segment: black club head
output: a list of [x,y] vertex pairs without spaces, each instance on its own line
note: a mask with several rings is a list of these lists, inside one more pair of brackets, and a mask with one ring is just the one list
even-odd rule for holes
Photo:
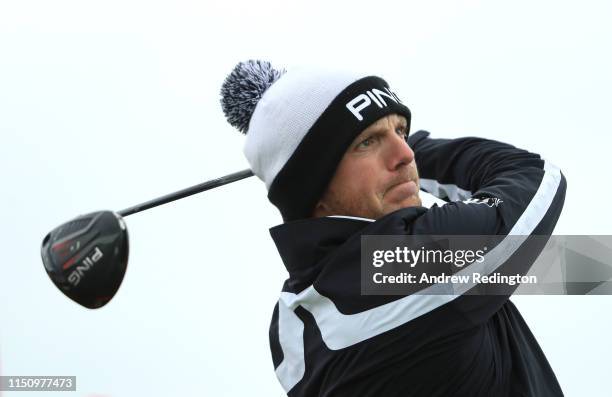
[[126,225],[120,215],[110,211],[100,211],[80,216],[53,229],[43,240],[41,251],[43,263],[47,273],[55,285],[67,296],[79,304],[92,309],[102,307],[114,296],[122,282],[126,270],[128,259],[128,237]]

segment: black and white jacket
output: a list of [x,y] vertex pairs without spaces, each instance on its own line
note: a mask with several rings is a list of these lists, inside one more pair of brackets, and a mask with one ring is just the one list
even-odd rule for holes
[[[558,168],[534,154],[500,142],[478,138],[432,139],[427,131],[419,131],[407,139],[415,153],[422,189],[446,201],[444,205],[404,208],[376,220],[338,216],[299,220],[272,227],[270,231],[289,274],[273,312],[270,330],[270,343],[276,376],[289,396],[386,396],[496,396],[559,396],[563,394],[549,363],[527,325],[507,295],[441,295],[375,296],[361,295],[360,236],[408,234],[433,235],[497,235],[522,236],[551,234],[560,215],[566,191],[565,178]],[[506,238],[486,256],[480,272],[487,275],[508,264],[520,254],[525,274],[542,249],[529,244],[505,244]],[[493,199],[499,205],[483,205]]]

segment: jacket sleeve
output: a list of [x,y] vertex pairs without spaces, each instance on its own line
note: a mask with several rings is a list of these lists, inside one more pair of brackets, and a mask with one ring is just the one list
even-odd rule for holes
[[[489,258],[487,266],[481,270],[486,275],[506,269],[510,272],[525,274],[544,247],[546,239],[526,239],[530,235],[550,236],[560,215],[563,206],[566,189],[566,179],[557,167],[542,159],[538,155],[501,142],[472,137],[456,139],[431,139],[426,131],[419,131],[407,141],[415,152],[416,163],[425,188],[435,195],[455,200],[442,206],[434,206],[407,226],[406,233],[422,235],[501,235],[514,237],[501,240],[497,251],[502,253],[495,259]],[[473,323],[485,322],[507,299],[515,287],[503,295],[466,295],[454,300],[451,304]]]
[[422,187],[440,197],[452,198],[457,201],[440,207],[436,206],[414,222],[412,232],[420,234],[510,234],[533,234],[535,228],[527,228],[533,217],[540,218],[538,234],[550,235],[559,217],[564,200],[566,188],[565,178],[558,168],[542,159],[538,155],[501,142],[473,137],[454,139],[431,139],[427,131],[420,131],[407,140],[414,150]]

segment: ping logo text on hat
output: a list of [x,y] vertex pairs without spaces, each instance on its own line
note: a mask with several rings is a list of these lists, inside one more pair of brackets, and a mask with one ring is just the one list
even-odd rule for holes
[[360,121],[362,121],[363,117],[360,112],[372,104],[373,101],[379,108],[388,107],[387,103],[383,97],[390,99],[397,103],[401,103],[401,100],[388,88],[384,86],[385,92],[375,88],[374,88],[356,96],[346,104],[346,108]]

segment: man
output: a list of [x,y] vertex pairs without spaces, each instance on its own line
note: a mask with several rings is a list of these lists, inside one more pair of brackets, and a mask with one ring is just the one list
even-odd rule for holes
[[[300,69],[287,72],[275,71],[267,62],[253,61],[238,64],[222,86],[222,105],[229,122],[248,135],[244,151],[254,173],[267,184],[269,200],[277,206],[286,222],[269,230],[289,273],[272,316],[270,342],[276,375],[289,396],[563,396],[554,373],[520,313],[506,295],[361,295],[361,235],[494,235],[511,236],[550,235],[563,207],[566,183],[559,169],[532,153],[499,142],[477,138],[434,139],[424,130],[408,136],[411,113],[385,81],[377,77],[318,69]],[[517,265],[525,272],[543,247],[528,243],[514,244],[507,237],[485,259],[480,271],[483,275]],[[447,201],[425,208],[422,200],[429,196],[421,188]]]

